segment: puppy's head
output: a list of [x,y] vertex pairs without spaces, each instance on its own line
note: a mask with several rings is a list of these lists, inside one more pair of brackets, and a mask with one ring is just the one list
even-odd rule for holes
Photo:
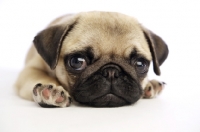
[[120,106],[133,103],[140,99],[142,95],[143,88],[146,83],[146,78],[150,62],[153,60],[154,70],[157,75],[160,75],[160,71],[159,67],[167,57],[168,53],[168,49],[166,44],[161,38],[139,24],[134,18],[117,13],[101,12],[88,12],[69,17],[66,21],[50,27],[44,30],[37,35],[34,40],[35,47],[41,56],[51,68],[52,70],[55,69],[57,77],[62,84],[71,94],[76,101],[86,104],[98,107],[105,107]]

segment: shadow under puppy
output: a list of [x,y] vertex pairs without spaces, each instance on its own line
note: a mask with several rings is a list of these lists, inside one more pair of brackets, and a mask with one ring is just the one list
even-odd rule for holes
[[[70,105],[72,99],[80,103],[97,107],[114,107],[126,105],[134,103],[142,97],[151,98],[155,96],[151,91],[152,90],[159,92],[158,89],[162,89],[163,85],[152,85],[147,76],[150,62],[153,61],[154,72],[158,75],[160,75],[160,71],[159,66],[164,62],[168,55],[168,48],[164,41],[158,36],[138,23],[137,20],[132,17],[118,13],[110,12],[84,12],[79,14],[62,16],[53,21],[47,28],[42,31],[34,38],[33,45],[29,51],[26,60],[26,64],[19,76],[16,85],[19,96],[25,99],[33,100],[41,106],[44,107],[65,107]],[[155,81],[153,82],[158,84],[161,82]],[[149,89],[149,85],[151,85],[152,89]]]

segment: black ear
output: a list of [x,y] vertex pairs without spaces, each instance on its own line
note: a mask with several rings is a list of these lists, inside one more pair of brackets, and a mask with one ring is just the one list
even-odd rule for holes
[[55,69],[56,66],[58,62],[58,59],[60,54],[61,46],[62,48],[62,43],[65,37],[73,28],[75,24],[74,22],[73,24],[69,25],[60,25],[52,26],[44,30],[39,33],[35,37],[33,41],[36,48],[38,52],[45,61],[50,67],[51,69]]
[[162,39],[163,38],[161,38],[149,30],[143,27],[143,31],[146,39],[149,45],[149,46],[153,60],[153,64],[154,72],[158,75],[160,75],[161,74],[159,66],[162,65],[162,64],[166,59],[168,55],[169,49],[168,51],[168,46],[166,44]]

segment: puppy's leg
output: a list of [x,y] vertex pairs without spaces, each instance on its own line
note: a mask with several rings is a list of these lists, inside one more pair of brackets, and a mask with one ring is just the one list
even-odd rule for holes
[[150,80],[147,84],[145,88],[144,87],[144,91],[143,98],[153,98],[157,96],[159,94],[160,94],[163,89],[165,85],[165,83],[164,82],[160,82],[156,80]]
[[25,99],[29,100],[33,100],[41,106],[44,107],[65,107],[70,105],[71,101],[70,97],[67,91],[61,86],[60,85],[56,78],[54,78],[50,76],[45,72],[39,69],[34,68],[30,67],[26,67],[20,74],[16,84],[17,89],[19,96]]

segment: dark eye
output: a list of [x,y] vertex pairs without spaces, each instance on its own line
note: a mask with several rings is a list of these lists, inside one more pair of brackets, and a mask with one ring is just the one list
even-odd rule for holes
[[87,67],[87,63],[84,57],[79,56],[76,56],[72,57],[69,61],[69,66],[75,70],[79,70],[77,71],[83,70]]
[[148,63],[145,59],[141,58],[138,59],[134,61],[134,65],[136,69],[137,72],[141,74],[145,73],[146,71],[147,73],[148,67]]

